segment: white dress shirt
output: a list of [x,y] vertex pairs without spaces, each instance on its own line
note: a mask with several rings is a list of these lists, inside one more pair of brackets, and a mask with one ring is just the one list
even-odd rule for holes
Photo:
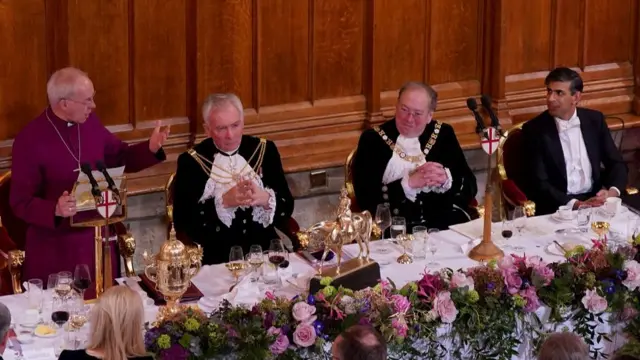
[[[262,224],[265,228],[273,222],[275,212],[276,202],[274,190],[264,187],[260,176],[256,174],[252,167],[247,165],[247,161],[242,156],[238,154],[237,151],[222,154],[217,152],[214,156],[213,165],[211,169],[211,173],[199,202],[203,202],[208,199],[214,198],[217,215],[221,222],[228,227],[230,227],[235,216],[235,213],[238,207],[225,208],[223,204],[223,195],[238,183],[232,179],[230,173],[237,173],[243,179],[251,179],[258,187],[262,188],[270,194],[268,210],[260,206],[253,207],[252,213],[254,221]],[[240,206],[244,210],[251,206]]]
[[414,202],[418,193],[423,192],[432,192],[443,193],[449,190],[452,185],[452,179],[451,174],[448,168],[444,168],[447,178],[445,182],[439,186],[427,186],[423,188],[414,189],[409,186],[409,179],[410,173],[418,167],[426,163],[418,137],[412,138],[408,138],[400,134],[396,141],[396,146],[403,150],[408,156],[418,156],[423,155],[419,162],[412,162],[402,158],[394,151],[391,158],[388,163],[383,176],[383,183],[387,184],[401,179],[401,184],[408,200]]
[[[567,182],[567,194],[572,195],[582,194],[591,191],[593,185],[592,168],[580,127],[580,121],[576,110],[569,120],[564,120],[554,117],[559,134],[560,141],[566,166]],[[567,204],[567,206],[573,207],[577,199],[572,199]]]

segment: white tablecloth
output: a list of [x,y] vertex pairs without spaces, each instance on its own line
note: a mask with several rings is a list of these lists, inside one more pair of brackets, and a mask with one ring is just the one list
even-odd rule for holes
[[[425,260],[416,260],[412,264],[402,265],[395,261],[403,250],[397,245],[391,243],[392,252],[380,255],[376,250],[381,246],[390,246],[383,242],[371,242],[373,259],[387,265],[381,265],[382,277],[391,279],[399,288],[410,281],[418,280],[426,269],[432,271],[445,267],[454,269],[471,267],[479,264],[467,256],[472,239],[453,230],[446,230],[434,235],[441,241],[435,257],[441,265],[429,268],[426,264],[433,259],[429,253]],[[229,287],[234,284],[234,279],[223,264],[208,266],[203,266],[198,274],[194,277],[193,282],[206,297],[201,301],[204,305],[218,301],[223,297],[235,304],[244,304],[251,305],[264,297],[264,292],[273,287],[252,283],[247,278],[237,286],[233,294],[229,294]],[[548,262],[562,261],[564,257],[550,253],[547,249],[554,240],[563,241],[561,237],[554,230],[577,227],[575,221],[559,222],[548,216],[541,216],[527,219],[526,226],[521,236],[516,235],[507,243],[512,247],[504,252],[532,256],[538,255]],[[316,270],[305,261],[291,253],[289,269],[281,273],[283,280],[283,287],[275,291],[277,295],[293,296],[301,292],[304,285],[304,279],[312,275]],[[21,294],[0,297],[0,301],[10,308],[15,324],[19,324],[27,305],[26,296]],[[616,216],[610,220],[612,233],[623,237],[627,236],[629,219],[638,220],[637,216],[625,208]],[[50,348],[61,341],[54,339],[35,338],[34,343],[21,345],[26,359],[54,359],[51,357],[29,357],[27,351]],[[588,247],[595,236],[590,230],[578,237],[574,237],[574,241],[581,241]],[[157,306],[145,306],[145,321],[153,321],[157,312]],[[461,232],[468,233],[468,229],[481,228],[482,220],[476,220],[477,224],[467,223]],[[493,233],[496,241],[501,240],[500,230],[501,224],[496,222]],[[357,254],[357,245],[348,245],[344,250],[353,255]],[[14,351],[6,349],[4,359],[16,359]],[[548,318],[548,309],[542,308],[538,313],[542,319]],[[136,280],[120,278],[119,283],[135,284]],[[609,348],[620,346],[619,339],[613,344],[602,344]],[[608,325],[604,325],[597,330],[610,332]],[[521,246],[523,251],[513,251],[516,246]]]

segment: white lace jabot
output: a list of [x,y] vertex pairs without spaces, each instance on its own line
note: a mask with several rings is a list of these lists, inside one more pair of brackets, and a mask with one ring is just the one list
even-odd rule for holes
[[417,162],[412,162],[401,158],[395,150],[391,158],[388,163],[383,176],[383,183],[388,184],[394,181],[400,180],[406,197],[411,201],[415,201],[417,194],[421,192],[432,192],[443,193],[449,190],[452,185],[452,178],[449,169],[445,168],[447,179],[441,186],[427,186],[423,188],[414,189],[409,186],[408,181],[410,172],[427,162],[426,161],[420,145],[419,138],[408,138],[400,134],[395,143],[397,147],[401,148],[408,156],[418,156],[422,155],[421,160]]
[[[242,179],[250,179],[260,187],[267,191],[270,195],[269,202],[269,211],[260,206],[253,207],[252,212],[253,220],[263,225],[265,228],[273,222],[276,204],[276,198],[273,190],[264,187],[261,177],[256,174],[252,167],[247,165],[247,161],[235,151],[228,154],[215,153],[214,157],[210,177],[207,182],[200,200],[201,203],[209,199],[214,198],[217,215],[221,222],[228,227],[230,227],[235,216],[235,213],[238,207],[228,208],[224,208],[222,196],[238,183],[228,173],[238,174]],[[239,207],[246,210],[249,206]]]

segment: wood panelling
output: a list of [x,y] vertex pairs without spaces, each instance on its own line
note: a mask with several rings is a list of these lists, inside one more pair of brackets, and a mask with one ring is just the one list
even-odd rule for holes
[[204,137],[200,107],[207,95],[216,92],[235,92],[245,104],[246,132],[276,140],[287,172],[341,165],[363,129],[393,115],[398,88],[408,80],[428,81],[438,91],[439,101],[435,117],[452,124],[464,149],[479,147],[474,122],[464,104],[467,97],[489,93],[504,125],[525,121],[544,109],[544,78],[554,66],[568,66],[581,71],[585,82],[584,105],[612,114],[640,112],[640,0],[328,0],[0,0],[0,47],[3,53],[0,68],[0,167],[10,166],[11,138],[46,106],[46,81],[51,72],[63,66],[76,66],[88,72],[96,86],[97,113],[105,124],[121,138],[133,142],[147,138],[156,120],[172,125],[168,162],[138,174],[130,184],[132,192],[157,189],[175,167],[176,155]]

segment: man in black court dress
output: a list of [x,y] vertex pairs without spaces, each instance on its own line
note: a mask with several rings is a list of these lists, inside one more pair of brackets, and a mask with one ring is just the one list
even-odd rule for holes
[[541,215],[556,212],[560,206],[567,205],[577,210],[580,206],[600,207],[608,197],[618,197],[626,187],[628,170],[614,143],[603,114],[598,111],[577,107],[583,88],[583,81],[578,73],[568,68],[560,67],[550,72],[545,80],[547,91],[547,110],[523,125],[523,137],[530,164],[530,182],[524,186],[527,196],[536,203],[536,213]]
[[230,247],[240,245],[247,254],[251,245],[261,245],[263,250],[268,250],[271,240],[279,238],[274,228],[285,228],[293,211],[294,202],[285,177],[279,153],[273,142],[243,134],[244,123],[243,106],[235,94],[216,94],[210,96],[203,106],[203,116],[208,137],[192,149],[179,156],[174,188],[174,225],[177,233],[186,235],[187,239],[202,245],[204,252],[203,264],[215,264],[229,261]]
[[353,182],[357,203],[364,210],[369,210],[375,217],[377,205],[386,203],[390,208],[392,216],[401,216],[405,218],[408,232],[416,225],[425,225],[430,228],[446,229],[451,225],[470,220],[468,206],[477,193],[476,178],[467,163],[452,126],[432,119],[437,103],[437,93],[428,85],[416,82],[411,82],[401,87],[396,107],[396,117],[377,127],[366,130],[360,137],[353,165]]

